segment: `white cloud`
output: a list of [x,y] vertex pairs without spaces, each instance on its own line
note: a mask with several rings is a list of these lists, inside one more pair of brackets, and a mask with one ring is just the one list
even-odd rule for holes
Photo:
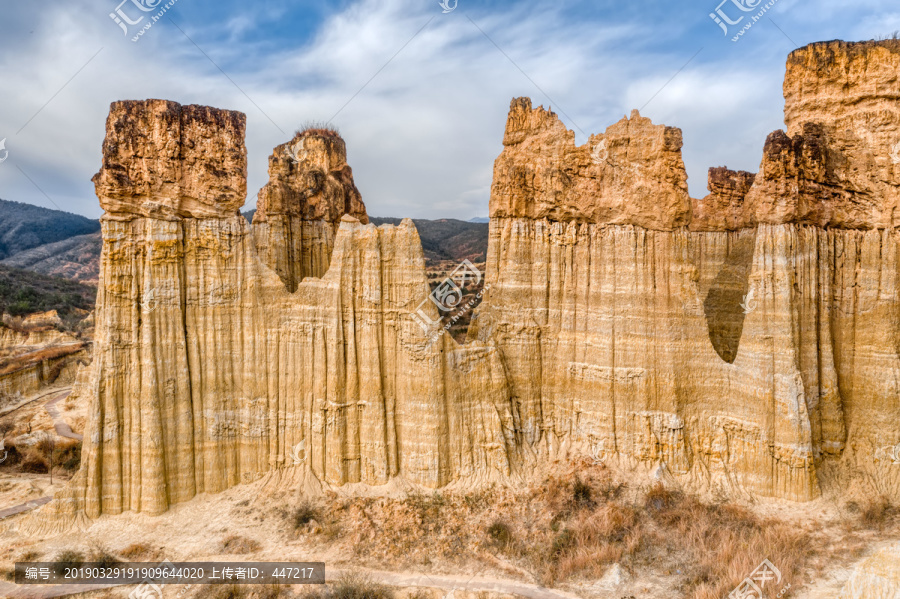
[[[656,95],[642,113],[656,121],[683,128],[692,194],[704,194],[707,167],[722,165],[749,170],[757,169],[766,133],[781,126],[781,65],[790,48],[777,30],[753,29],[758,42],[773,34],[779,42],[760,49],[748,37],[739,48],[718,39],[715,27],[704,22],[718,45],[708,47],[670,83],[662,87],[695,50],[688,19],[676,21],[654,38],[651,26],[626,14],[599,21],[574,19],[563,4],[517,3],[506,9],[460,8],[444,16],[436,4],[401,0],[364,0],[348,4],[321,21],[312,37],[301,36],[277,49],[264,33],[248,40],[254,29],[279,17],[273,9],[241,3],[219,18],[221,31],[210,21],[186,18],[176,5],[171,14],[181,27],[253,100],[249,100],[165,18],[135,44],[125,39],[107,14],[117,3],[51,0],[37,15],[17,6],[3,11],[22,33],[8,37],[0,56],[0,73],[6,99],[0,118],[0,139],[6,137],[11,159],[0,165],[0,198],[50,205],[15,166],[23,168],[63,208],[97,217],[99,210],[90,179],[100,166],[100,149],[109,102],[121,99],[163,98],[239,110],[248,114],[249,203],[267,179],[267,159],[273,147],[287,140],[304,121],[330,119],[380,68],[385,67],[334,119],[348,143],[349,161],[371,215],[458,218],[486,215],[493,162],[500,150],[509,99],[525,94],[546,107],[550,102],[515,65],[560,105],[552,105],[581,143]],[[786,0],[778,19],[794,35],[805,3]],[[60,92],[61,86],[102,46],[102,53]],[[17,136],[14,132],[58,91],[56,98]],[[465,11],[509,57],[505,57],[467,18]],[[433,20],[386,66],[389,59],[433,16]],[[896,21],[882,7],[879,22],[891,28]],[[654,46],[688,36],[675,47]],[[696,19],[706,20],[706,9],[697,9]]]

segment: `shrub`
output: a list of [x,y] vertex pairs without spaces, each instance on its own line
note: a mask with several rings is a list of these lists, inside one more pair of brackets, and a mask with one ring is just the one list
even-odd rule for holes
[[897,515],[900,511],[885,498],[880,498],[872,501],[865,506],[860,515],[861,524],[868,529],[881,530],[885,528],[888,524],[893,524]]
[[89,561],[98,564],[98,567],[104,568],[108,568],[121,562],[119,559],[113,555],[106,549],[102,547],[97,547],[91,552]]
[[274,583],[272,584],[261,585],[256,592],[256,599],[277,599],[287,594],[289,589],[286,585]]
[[505,547],[511,543],[512,539],[512,533],[508,525],[503,522],[498,520],[493,523],[487,530],[489,536],[498,546]]
[[66,442],[60,445],[55,454],[54,463],[59,465],[66,470],[71,471],[76,471],[80,467],[82,447],[82,441]]
[[556,535],[552,544],[550,553],[551,559],[557,560],[562,557],[565,552],[575,544],[575,535],[572,530],[566,528]]
[[4,452],[6,453],[6,457],[2,463],[0,463],[0,467],[7,466],[12,466],[18,464],[22,461],[23,457],[21,453],[13,441],[9,439],[4,440]]
[[645,506],[648,510],[658,512],[672,508],[681,500],[681,494],[675,491],[670,490],[660,483],[657,483],[647,491],[645,498]]
[[17,557],[15,561],[18,562],[32,562],[37,561],[41,557],[42,553],[38,551],[34,550],[28,550]]
[[122,557],[130,561],[137,561],[141,558],[149,556],[153,553],[153,549],[148,545],[144,543],[134,543],[123,549],[120,553]]
[[66,550],[56,555],[54,560],[56,573],[62,575],[67,568],[79,568],[84,562],[84,557],[82,553],[72,550]]
[[21,466],[22,472],[28,473],[43,474],[48,473],[49,470],[47,462],[45,457],[35,449],[27,449],[22,459]]
[[317,521],[321,519],[319,511],[311,502],[304,501],[291,513],[291,518],[295,529],[299,529],[305,526],[315,520]]
[[593,504],[592,497],[592,490],[589,485],[576,476],[573,486],[573,501],[576,506],[583,507],[589,506]]
[[257,541],[236,535],[233,535],[226,538],[222,544],[222,549],[223,553],[234,554],[246,554],[255,552],[260,550],[261,546]]
[[196,599],[242,599],[247,596],[248,592],[246,587],[235,584],[224,585],[216,584],[210,584],[203,587],[200,592],[196,595]]
[[306,599],[393,599],[393,593],[389,587],[373,581],[369,578],[360,574],[350,574],[344,573],[337,581],[327,588],[321,588],[308,594]]

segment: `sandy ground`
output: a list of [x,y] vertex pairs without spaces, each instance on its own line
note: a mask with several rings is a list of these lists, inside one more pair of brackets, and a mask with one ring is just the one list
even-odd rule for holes
[[[201,495],[159,516],[129,513],[102,517],[88,527],[42,538],[28,538],[15,532],[15,523],[23,516],[15,516],[3,522],[14,530],[0,533],[0,547],[7,547],[0,555],[0,568],[11,568],[15,558],[27,551],[37,552],[41,559],[51,560],[63,550],[77,550],[88,556],[93,552],[104,551],[119,554],[135,544],[146,545],[149,553],[139,561],[218,561],[241,560],[278,561],[324,561],[332,578],[337,570],[353,570],[359,566],[326,543],[302,538],[296,534],[281,512],[298,502],[297,481],[272,477],[214,495]],[[678,577],[662,576],[643,576],[633,581],[627,574],[612,572],[601,580],[565,584],[547,594],[532,595],[527,588],[538,588],[525,572],[517,573],[516,568],[500,561],[488,562],[481,556],[474,556],[463,572],[458,565],[430,563],[395,573],[400,578],[392,579],[390,572],[378,572],[376,578],[401,586],[411,585],[432,588],[445,588],[449,581],[457,581],[458,587],[527,596],[537,599],[562,598],[566,594],[593,599],[619,599],[632,597],[676,598],[681,596],[673,589]],[[819,574],[805,588],[792,590],[788,597],[819,599],[836,597],[857,562],[889,541],[873,533],[860,547],[847,552],[841,561],[821,565],[825,575]],[[776,501],[756,505],[758,512],[793,518],[802,526],[836,526],[842,516],[839,509],[822,499],[807,505]],[[224,550],[224,541],[236,536],[258,545],[258,550],[245,553],[229,553]],[[117,596],[122,589],[94,592],[94,596]],[[178,586],[166,587],[165,598],[178,596]],[[473,580],[478,584],[465,586]]]
[[[297,504],[296,481],[270,478],[237,487],[216,495],[201,495],[158,516],[128,513],[117,516],[104,516],[94,521],[89,527],[43,538],[28,538],[14,530],[23,516],[15,516],[1,523],[0,545],[8,548],[0,554],[0,568],[13,568],[14,559],[27,551],[36,552],[43,560],[51,560],[63,550],[76,550],[88,557],[92,552],[105,551],[118,555],[137,543],[149,547],[148,555],[138,561],[218,561],[241,560],[276,561],[323,561],[332,579],[341,570],[358,570],[358,565],[325,543],[306,540],[296,534],[280,512]],[[462,569],[457,565],[431,563],[394,573],[380,572],[377,577],[393,585],[444,588],[448,591],[455,587],[528,596],[534,599],[562,599],[573,596],[616,599],[634,594],[663,598],[680,596],[667,588],[664,580],[627,581],[622,585],[606,588],[600,580],[588,584],[564,585],[557,589],[540,591],[529,575],[499,561],[489,563],[474,555],[472,562]],[[236,535],[259,545],[259,549],[250,553],[233,554],[224,551],[224,541]],[[175,586],[167,590],[166,597],[178,595]],[[450,599],[463,599],[455,594]],[[113,591],[97,591],[102,595]]]
[[64,477],[54,474],[53,485],[49,484],[49,475],[43,474],[33,474],[11,475],[0,473],[0,509],[9,507],[50,495],[63,488],[69,477]]
[[[88,557],[101,551],[119,555],[136,545],[146,545],[146,552],[134,561],[325,561],[331,579],[339,570],[354,570],[360,566],[329,541],[296,533],[284,514],[301,502],[302,474],[291,469],[250,484],[242,485],[219,494],[199,496],[158,516],[131,513],[102,517],[85,527],[43,537],[30,537],[18,532],[17,526],[27,515],[16,515],[0,522],[0,569],[11,569],[15,560],[27,552],[34,552],[38,559],[53,560],[63,550],[76,550]],[[516,595],[539,599],[565,599],[566,594],[591,599],[628,599],[632,597],[677,598],[678,573],[641,573],[637,580],[613,566],[602,579],[567,583],[554,590],[540,589],[529,573],[499,557],[481,553],[451,564],[435,563],[426,556],[416,556],[415,566],[396,572],[372,571],[373,578],[400,587],[419,587],[433,590],[437,599],[448,595],[447,599],[487,599],[474,596],[477,591],[490,592],[491,596]],[[807,577],[811,582],[803,588],[792,589],[788,596],[806,599],[835,598],[858,562],[894,539],[873,532],[861,534],[848,546],[838,533],[848,517],[844,504],[825,498],[803,504],[777,500],[758,500],[749,506],[759,515],[791,521],[807,530],[834,530],[833,542],[842,546],[828,562],[814,563],[815,571]],[[55,473],[52,487],[48,475],[3,473],[0,467],[0,509],[51,495],[65,484],[67,478]],[[45,403],[60,394],[57,388],[1,418],[16,422],[16,433],[24,433],[30,423],[32,433],[54,430],[53,423],[45,408]],[[84,407],[63,399],[56,404],[62,416],[76,432],[84,432],[77,420],[84,418]],[[227,553],[224,541],[235,536],[259,547],[245,553]],[[93,597],[124,597],[131,591],[129,586],[86,593]],[[33,587],[27,590],[35,597],[61,596],[85,589],[44,589],[38,593]],[[164,597],[187,597],[178,586],[165,587]],[[367,489],[370,494],[397,494],[397,488]],[[16,596],[7,585],[0,585],[0,595]]]

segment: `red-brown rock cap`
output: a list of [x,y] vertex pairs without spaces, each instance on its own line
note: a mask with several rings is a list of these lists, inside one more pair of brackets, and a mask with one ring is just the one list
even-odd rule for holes
[[245,143],[246,117],[243,113],[195,105],[183,106],[175,102],[151,99],[143,101],[121,101],[112,103],[107,121],[101,170],[92,178],[101,205],[109,214],[152,216],[162,218],[211,218],[233,216],[246,199],[247,159]]
[[269,182],[260,190],[254,222],[265,222],[270,215],[290,215],[306,220],[322,220],[336,224],[345,215],[349,214],[364,224],[369,222],[361,195],[354,182],[352,171],[347,162],[346,143],[336,132],[328,129],[310,129],[298,132],[290,142],[277,146],[269,159]]

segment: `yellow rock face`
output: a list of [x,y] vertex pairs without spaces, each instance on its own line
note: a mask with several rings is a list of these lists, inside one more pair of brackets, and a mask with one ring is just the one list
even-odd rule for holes
[[[275,150],[252,228],[237,213],[244,186],[243,115],[156,101],[114,104],[108,125],[103,168],[95,179],[105,213],[94,363],[78,391],[92,403],[82,471],[54,508],[94,515],[132,510],[158,513],[174,503],[292,467],[327,484],[384,484],[397,478],[434,488],[456,481],[499,481],[551,460],[582,453],[632,466],[663,466],[683,484],[803,501],[818,496],[826,486],[862,488],[900,498],[900,470],[882,449],[900,442],[900,267],[894,207],[898,182],[888,140],[900,132],[896,97],[896,42],[813,45],[791,54],[786,85],[788,131],[769,136],[759,175],[714,169],[707,199],[688,198],[679,129],[655,125],[635,112],[580,148],[554,114],[514,99],[494,175],[485,301],[477,311],[465,346],[418,323],[438,317],[428,295],[421,244],[410,220],[396,227],[369,225],[347,163],[343,141],[324,133],[301,134]],[[849,137],[849,124],[870,136]]]

